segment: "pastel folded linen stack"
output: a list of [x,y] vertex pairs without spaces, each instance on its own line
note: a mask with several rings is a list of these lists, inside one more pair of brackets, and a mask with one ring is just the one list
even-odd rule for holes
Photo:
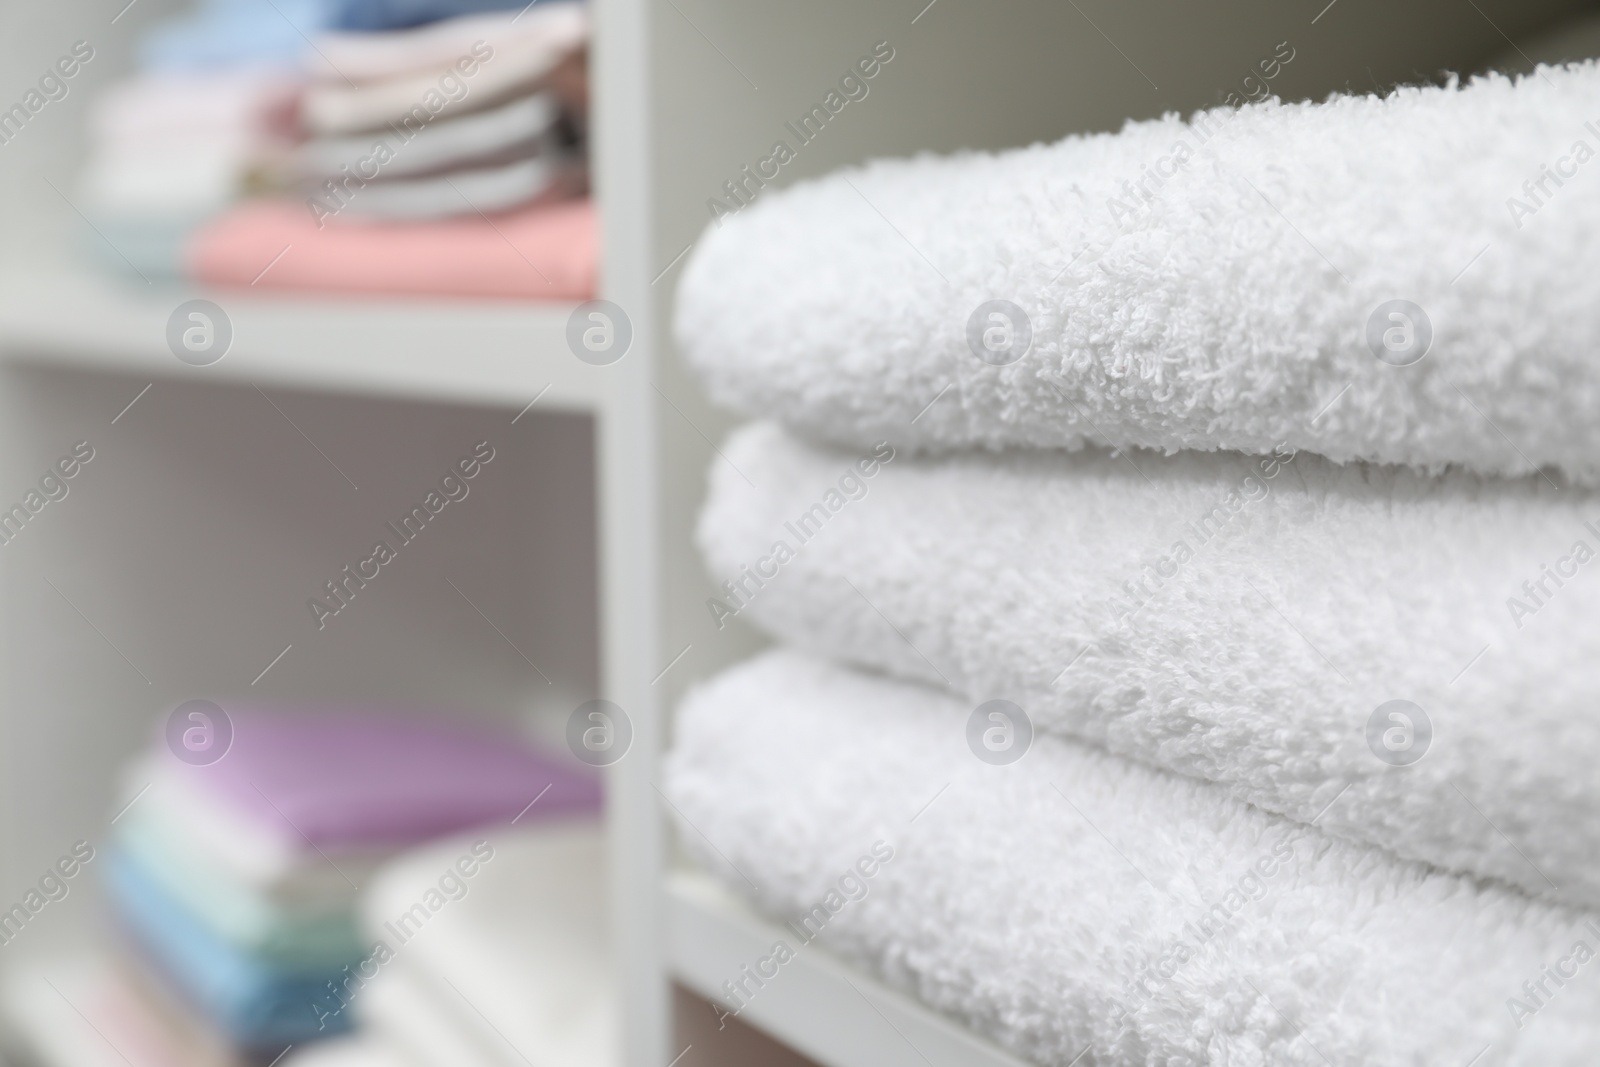
[[[1418,1062],[1440,1056],[1483,1064],[1587,1062],[1595,1039],[1595,980],[1576,977],[1600,948],[1600,793],[1595,558],[1600,549],[1600,387],[1593,316],[1600,214],[1577,191],[1526,180],[1526,160],[1585,135],[1600,72],[1595,64],[1290,107],[1271,101],[1010,152],[880,164],[763,196],[704,236],[679,286],[677,338],[713,397],[770,423],[741,430],[720,450],[698,536],[718,589],[705,608],[715,629],[743,616],[801,650],[899,679],[875,681],[786,652],[732,672],[686,701],[669,789],[694,851],[776,914],[794,921],[875,837],[907,839],[883,891],[826,931],[827,943],[1025,1055],[1046,1064]],[[1196,937],[1182,929],[1281,841],[1303,862],[1277,904],[1224,907]],[[911,821],[965,754],[969,792],[947,836]]]
[[341,1032],[351,1024],[338,997],[338,983],[371,949],[355,918],[358,894],[384,859],[418,842],[473,826],[593,815],[599,802],[598,783],[586,769],[538,752],[497,731],[464,726],[436,717],[361,709],[307,712],[231,705],[225,709],[234,729],[231,747],[216,763],[191,767],[162,748],[129,770],[128,808],[118,816],[118,836],[108,861],[108,886],[120,932],[140,962],[200,1024],[245,1058],[278,1055],[286,1046]]
[[[576,202],[587,190],[586,8],[573,0],[534,3],[482,0],[208,0],[191,14],[162,23],[143,40],[137,74],[113,86],[96,104],[89,156],[76,197],[89,224],[83,238],[95,257],[116,271],[226,285],[356,292],[557,299],[587,298],[594,290],[592,220]],[[94,50],[82,41],[83,55],[63,63],[89,62]],[[524,217],[539,205],[552,213]]]
[[402,32],[325,34],[314,51],[313,79],[301,104],[301,118],[312,137],[294,164],[304,183],[308,209],[320,224],[333,218],[422,219],[498,212],[529,202],[567,198],[583,191],[581,97],[562,98],[563,70],[580,63],[588,32],[586,7],[568,0],[557,0],[514,13],[465,16]]
[[470,14],[396,32],[331,32],[314,37],[300,119],[310,138],[280,163],[278,181],[296,192],[241,205],[195,233],[186,251],[188,271],[196,279],[221,286],[545,300],[581,300],[592,296],[596,283],[596,233],[587,191],[585,62],[589,18],[582,3],[554,0],[511,12]]

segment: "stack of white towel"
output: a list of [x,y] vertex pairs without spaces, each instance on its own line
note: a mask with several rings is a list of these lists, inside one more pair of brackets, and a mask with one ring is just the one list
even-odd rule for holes
[[[1594,63],[1391,94],[1206,112],[1004,153],[880,163],[772,194],[707,232],[678,293],[677,337],[715,399],[760,419],[721,448],[699,536],[720,591],[707,607],[717,626],[747,618],[786,643],[695,690],[681,708],[667,789],[695,855],[775,916],[823,928],[819,941],[1039,1064],[1590,1064],[1600,1033],[1600,493],[1600,216],[1589,166],[1600,147],[1600,70]],[[873,848],[877,861],[841,895],[840,874]]]

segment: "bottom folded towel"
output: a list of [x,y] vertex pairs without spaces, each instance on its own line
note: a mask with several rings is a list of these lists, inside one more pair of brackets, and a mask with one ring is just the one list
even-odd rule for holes
[[[738,667],[689,694],[680,711],[666,790],[681,819],[684,847],[766,911],[789,922],[791,953],[814,938],[1026,1058],[1048,1065],[1168,1064],[1561,1065],[1591,1064],[1600,1029],[1600,917],[1533,900],[1506,886],[1449,874],[1248,806],[1209,783],[1179,778],[1052,735],[1031,738],[1020,717],[1002,720],[934,690],[865,675],[792,652],[777,650]],[[730,1010],[761,996],[763,982],[780,982],[788,952],[775,950],[723,986]],[[1008,730],[1021,759],[1001,766],[985,732]]]
[[189,272],[196,281],[224,286],[340,292],[408,294],[543,300],[583,300],[593,296],[596,282],[597,241],[591,201],[583,200],[529,207],[499,215],[418,222],[376,222],[329,219],[321,229],[302,202],[265,200],[244,204],[207,225],[193,239],[187,251]]

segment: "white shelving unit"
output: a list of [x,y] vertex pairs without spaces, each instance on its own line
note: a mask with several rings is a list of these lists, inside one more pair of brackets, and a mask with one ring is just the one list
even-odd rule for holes
[[[737,1018],[762,1029],[818,1062],[843,1067],[1024,1067],[1024,1062],[984,1041],[912,999],[857,971],[820,948],[806,945],[778,976],[757,992]],[[740,973],[740,968],[769,953],[775,941],[794,942],[795,934],[759,916],[725,888],[704,874],[679,870],[667,880],[667,938],[674,975],[708,1000],[726,1001],[720,983]]]
[[[702,606],[712,590],[693,549],[691,531],[715,441],[733,421],[709,407],[672,352],[670,298],[685,256],[711,218],[707,205],[880,41],[895,53],[869,86],[783,169],[781,185],[876,156],[1007,147],[1217,103],[1285,40],[1296,54],[1271,88],[1289,98],[1384,86],[1448,67],[1462,70],[1576,6],[1575,0],[1424,0],[1403,6],[1225,0],[1204,6],[1098,0],[1046,5],[1022,0],[829,0],[803,5],[727,0],[594,0],[595,174],[604,249],[601,294],[630,315],[634,346],[616,365],[589,367],[566,349],[568,306],[409,299],[323,299],[183,292],[118,285],[56,253],[72,218],[42,182],[71,183],[72,154],[39,137],[0,148],[0,219],[8,236],[0,289],[0,501],[22,492],[56,452],[88,433],[105,455],[63,502],[0,554],[6,656],[0,686],[9,758],[0,842],[0,899],[9,899],[63,842],[104,829],[112,768],[141,742],[149,715],[171,698],[225,692],[407,696],[552,721],[595,694],[617,702],[633,721],[633,748],[608,774],[612,876],[628,1067],[665,1067],[685,1052],[670,1030],[669,987],[674,980],[707,997],[772,942],[773,926],[674,857],[658,791],[672,705],[688,685],[752,651],[761,639],[739,626],[717,631]],[[886,1064],[1015,1065],[1018,1061],[882,983],[811,946],[740,1018],[830,1067]],[[475,434],[490,435],[508,455],[498,488],[462,505],[458,546],[440,546],[328,635],[308,633],[300,603],[388,506],[398,505],[439,458]],[[122,16],[123,0],[0,16],[0,68],[40,71],[65,42],[93,38],[103,58],[46,118],[77,126],[84,99],[124,63],[131,35],[177,0],[147,0]],[[193,294],[218,299],[235,323],[234,347],[220,363],[198,369],[176,361],[162,339],[171,308]],[[68,942],[89,914],[78,895],[54,928]],[[28,76],[0,79],[0,101],[20,95]],[[286,643],[294,649],[264,679],[250,680]],[[697,1048],[681,1067],[716,1064],[716,1049]],[[119,424],[110,419],[147,384],[154,388]],[[222,529],[221,544],[186,539],[191,528]],[[434,577],[451,573],[470,607]]]
[[91,269],[58,269],[0,277],[0,339],[10,355],[58,365],[215,384],[247,384],[468,403],[522,406],[537,396],[539,405],[594,413],[605,407],[612,374],[571,357],[563,334],[575,304],[517,305],[501,301],[477,302],[380,298],[338,300],[231,293],[215,294],[231,318],[236,338],[226,357],[209,367],[192,367],[176,360],[165,344],[166,318],[188,292],[116,282]]

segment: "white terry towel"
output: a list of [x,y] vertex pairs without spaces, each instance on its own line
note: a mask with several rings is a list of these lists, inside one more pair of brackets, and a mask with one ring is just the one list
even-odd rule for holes
[[541,91],[489,110],[443,120],[403,137],[389,129],[367,134],[314,140],[304,144],[297,153],[295,169],[301,177],[316,179],[340,176],[344,167],[360,176],[375,169],[387,178],[415,175],[459,165],[532,146],[552,131],[560,110],[552,95]]
[[425,116],[456,115],[486,108],[540,88],[565,60],[588,43],[588,20],[584,4],[560,2],[536,5],[521,14],[517,27],[507,22],[501,32],[451,38],[451,44],[460,51],[446,52],[432,66],[367,83],[353,84],[344,80],[315,82],[307,90],[301,102],[301,120],[314,134],[327,135],[375,129],[413,117],[420,126],[428,124]]
[[565,1064],[605,1067],[618,1063],[615,1001],[605,917],[604,837],[598,824],[579,820],[533,827],[487,827],[475,836],[442,842],[405,856],[377,876],[361,909],[366,933],[392,950],[392,957],[376,965],[377,977],[350,998],[356,1012],[394,1044],[426,1059],[428,1049],[472,1048],[470,1059],[450,1052],[436,1067],[481,1063],[488,1067],[542,1067]]
[[[1531,75],[1286,106],[1275,101],[1130,124],[1119,133],[1081,136],[1007,152],[880,162],[781,191],[745,186],[756,202],[706,230],[679,285],[675,335],[716,401],[745,412],[780,418],[811,436],[859,445],[885,437],[913,448],[1110,445],[1268,453],[1280,443],[1332,457],[1516,475],[1546,464],[1590,485],[1600,481],[1600,162],[1600,69],[1592,63]],[[1016,304],[1031,324],[1031,349],[987,312],[976,315],[977,349],[968,344],[969,320],[991,299]],[[1395,367],[1421,351],[1422,321],[1391,318],[1395,299],[1421,307],[1432,333],[1420,362]],[[1003,367],[978,359],[986,330],[992,347],[1021,358]]]
[[[1549,898],[1600,908],[1600,561],[1600,498],[1529,478],[1509,483],[1460,473],[1433,479],[1399,468],[1336,465],[1307,453],[1279,455],[1021,452],[913,458],[892,451],[814,449],[766,423],[736,431],[715,463],[698,536],[714,581],[725,584],[707,610],[719,625],[734,611],[791,643],[821,654],[950,688],[972,703],[1002,697],[1021,705],[1040,729],[1081,737],[1168,771],[1215,781],[1257,806],[1450,869],[1495,876]],[[1416,709],[1378,709],[1393,699],[1414,702]]]
[[[1493,885],[1437,871],[1252,808],[1209,784],[1164,774],[1069,741],[1040,736],[1019,763],[995,767],[975,759],[964,738],[971,705],[927,689],[868,676],[780,650],[735,668],[690,694],[681,709],[666,783],[687,849],[769,913],[797,925],[809,914],[822,942],[1030,1060],[1053,1067],[1162,1064],[1339,1065],[1589,1065],[1600,1034],[1600,921]],[[784,942],[795,952],[811,951],[798,936]]]

